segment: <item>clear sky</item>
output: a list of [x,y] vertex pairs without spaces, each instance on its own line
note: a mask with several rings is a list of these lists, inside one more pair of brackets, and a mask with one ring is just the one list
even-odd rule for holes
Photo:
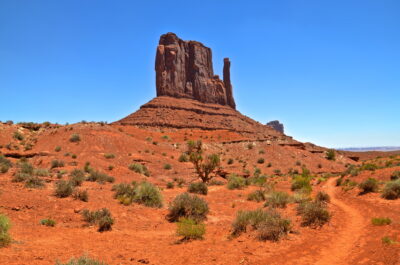
[[212,48],[215,73],[222,75],[222,61],[225,56],[231,59],[231,76],[237,108],[242,113],[262,123],[277,119],[284,123],[287,134],[297,139],[331,147],[400,145],[400,1],[396,0],[270,0],[266,1],[210,0],[195,1],[71,0],[0,0],[0,120],[70,123],[81,121],[115,121],[133,112],[155,96],[155,75],[154,66],[156,46],[160,35],[167,32],[174,32],[184,40],[197,40]]

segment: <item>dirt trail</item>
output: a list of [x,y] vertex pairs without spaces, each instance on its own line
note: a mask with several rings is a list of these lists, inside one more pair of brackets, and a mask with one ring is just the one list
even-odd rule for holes
[[328,180],[325,186],[325,191],[330,195],[331,199],[331,203],[341,209],[343,216],[339,217],[342,219],[343,225],[333,240],[332,244],[327,248],[323,249],[320,253],[321,257],[315,264],[319,265],[334,264],[348,264],[348,260],[346,259],[351,253],[354,248],[356,243],[363,233],[363,229],[366,224],[366,222],[358,210],[347,204],[338,198],[336,197],[335,180],[337,180],[332,178]]

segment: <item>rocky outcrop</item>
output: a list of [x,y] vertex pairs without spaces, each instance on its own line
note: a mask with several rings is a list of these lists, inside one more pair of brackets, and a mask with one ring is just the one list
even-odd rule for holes
[[284,133],[284,125],[277,120],[273,120],[275,121],[271,121],[266,124],[266,125],[271,127],[277,131],[283,133]]
[[235,103],[233,98],[232,87],[230,80],[230,62],[228,58],[224,59],[223,81],[216,75],[214,75],[212,61],[212,54],[211,49],[196,41],[184,41],[179,38],[173,33],[168,33],[161,36],[159,42],[157,49],[155,66],[156,74],[156,80],[157,96],[168,96],[178,98],[188,98],[197,100],[204,103],[213,103],[223,105],[227,105],[235,109]]

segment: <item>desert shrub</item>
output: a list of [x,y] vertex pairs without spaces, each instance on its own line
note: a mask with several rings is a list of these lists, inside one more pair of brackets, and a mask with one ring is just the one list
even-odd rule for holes
[[189,162],[189,158],[187,154],[184,153],[180,155],[178,159],[179,162]]
[[146,176],[150,176],[150,173],[146,166],[138,163],[133,163],[128,166],[129,169],[135,172]]
[[167,182],[166,187],[168,189],[173,189],[174,187],[174,183],[172,182]]
[[203,156],[204,151],[202,147],[202,143],[199,139],[199,141],[188,141],[187,144],[188,149],[187,153],[189,156],[189,161],[193,164],[196,171],[200,179],[204,182],[208,182],[214,177],[210,175],[220,164],[220,158],[218,154],[212,154],[205,157]]
[[20,133],[21,132],[15,131],[13,135],[13,138],[20,141],[24,140],[24,136]]
[[84,169],[83,167],[84,172],[89,173],[93,171],[93,169],[90,165],[90,162],[85,162]]
[[79,142],[81,140],[80,135],[75,133],[76,134],[72,134],[70,137],[69,141],[72,142]]
[[376,179],[372,178],[368,178],[368,179],[364,181],[359,184],[359,188],[362,190],[361,193],[364,194],[372,192],[376,192],[378,189],[378,181]]
[[44,181],[41,179],[35,176],[29,176],[25,181],[25,187],[30,188],[40,188],[44,187]]
[[77,189],[73,191],[72,196],[75,200],[80,200],[84,202],[88,202],[88,196],[89,198],[87,190],[81,190]]
[[260,151],[259,149],[259,154],[265,154],[265,151],[261,149]]
[[172,166],[169,164],[164,164],[163,169],[168,170],[172,169]]
[[324,205],[320,203],[316,202],[306,202],[298,205],[297,209],[298,215],[299,213],[302,217],[302,226],[308,226],[317,227],[321,226],[330,220],[331,217],[329,213]]
[[264,201],[266,200],[265,191],[263,190],[258,190],[254,191],[248,194],[247,199],[247,200],[252,201],[261,202],[259,201]]
[[335,160],[336,154],[335,155],[335,150],[333,149],[329,149],[326,154],[326,159],[331,160]]
[[290,195],[288,193],[280,191],[273,191],[267,196],[266,201],[264,206],[267,206],[275,208],[285,208],[290,201],[291,199]]
[[263,164],[265,161],[265,159],[263,158],[259,158],[257,161],[258,164]]
[[11,237],[8,232],[11,226],[11,224],[8,217],[6,215],[0,214],[0,248],[9,245],[11,242]]
[[194,183],[191,183],[188,188],[188,192],[190,193],[194,193],[198,194],[207,195],[208,191],[208,189],[207,185],[203,182],[198,182]]
[[6,158],[2,155],[0,153],[0,173],[4,173],[8,172],[9,169],[12,165],[11,161]]
[[246,180],[246,181],[249,185],[260,186],[260,187],[266,185],[267,181],[267,177],[265,176],[255,176],[251,177],[247,179]]
[[71,182],[63,180],[61,180],[56,183],[55,194],[56,197],[63,198],[70,196],[72,194],[74,187]]
[[48,169],[40,168],[36,168],[35,170],[34,168],[33,175],[37,176],[46,177],[50,175],[50,173]]
[[391,223],[392,222],[390,218],[372,218],[371,221],[373,225],[377,226],[390,225]]
[[51,163],[50,169],[51,167],[51,169],[60,167],[64,167],[64,161],[60,160],[52,160]]
[[185,185],[185,180],[182,178],[176,178],[173,180],[177,183],[178,187],[182,187],[183,185],[184,183]]
[[315,199],[316,202],[324,203],[328,203],[330,202],[330,198],[329,194],[326,193],[322,191],[319,191],[316,196]]
[[82,184],[85,180],[85,172],[83,170],[77,169],[73,169],[75,170],[71,171],[69,180],[73,186],[81,186]]
[[112,191],[114,191],[114,198],[118,199],[119,198],[122,196],[127,196],[133,198],[135,194],[136,183],[130,184],[124,183],[120,183],[118,184],[117,184],[112,187]]
[[115,158],[115,155],[111,153],[105,153],[104,156],[106,159],[111,159]]
[[180,218],[178,222],[177,223],[177,235],[183,237],[183,240],[187,240],[202,239],[205,233],[205,225],[202,223],[198,223],[195,221],[191,219],[187,218]]
[[112,217],[111,213],[107,208],[103,208],[103,209],[96,211],[91,211],[87,210],[87,209],[83,210],[82,215],[85,221],[92,225],[96,224],[99,226],[98,230],[99,232],[108,231],[112,230],[112,225],[114,224],[114,220]]
[[60,147],[62,146],[56,146],[54,150],[56,152],[60,152],[62,148]]
[[254,146],[253,143],[249,143],[248,145],[247,143],[247,149],[249,149],[249,150],[253,149]]
[[103,184],[106,182],[113,183],[115,180],[115,178],[99,171],[96,171],[92,170],[89,174],[88,178],[87,179],[88,181],[97,182],[101,184]]
[[114,167],[113,165],[109,165],[108,168],[109,171],[111,171],[115,168]]
[[245,178],[235,175],[231,175],[228,179],[227,188],[231,190],[236,189],[242,189],[247,186]]
[[292,195],[292,200],[296,203],[303,203],[309,201],[311,201],[311,198],[309,194],[301,192],[297,192]]
[[232,224],[232,236],[238,236],[243,233],[246,232],[249,227],[258,231],[258,238],[261,240],[268,240],[277,241],[283,236],[287,234],[290,230],[290,220],[283,219],[278,212],[271,210],[266,211],[259,209],[252,211],[238,211],[236,218]]
[[384,237],[383,236],[381,240],[383,244],[388,245],[398,243],[389,237],[387,236]]
[[310,177],[308,176],[298,175],[293,178],[291,188],[292,191],[299,191],[299,190],[307,193],[311,192],[312,188],[310,182]]
[[210,186],[220,186],[224,185],[224,182],[219,180],[212,179],[208,184]]
[[400,179],[400,171],[395,171],[391,174],[390,178],[391,180],[395,180]]
[[134,191],[135,192],[134,199],[135,202],[150,207],[158,208],[162,207],[162,196],[160,191],[157,187],[152,184],[148,182],[143,182],[136,186],[136,187]]
[[335,185],[337,186],[341,186],[343,183],[343,177],[340,177],[336,179],[336,181]]
[[373,171],[379,168],[378,167],[376,164],[370,163],[366,163],[368,164],[363,164],[360,168],[360,170],[364,170]]
[[167,219],[172,222],[176,222],[182,217],[188,218],[198,222],[205,220],[209,210],[207,202],[201,198],[195,195],[191,195],[188,193],[184,193],[175,197],[169,206],[169,212],[167,216]]
[[46,219],[42,219],[40,222],[40,224],[45,226],[54,227],[56,224],[57,223],[53,220],[48,218]]
[[393,181],[387,182],[383,190],[382,195],[382,196],[384,199],[393,200],[400,198],[400,180],[397,180]]

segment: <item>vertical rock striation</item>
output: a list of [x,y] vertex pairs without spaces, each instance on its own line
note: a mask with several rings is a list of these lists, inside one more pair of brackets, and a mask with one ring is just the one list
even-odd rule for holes
[[224,58],[224,81],[220,80],[219,76],[213,74],[212,55],[211,49],[196,41],[184,41],[179,38],[173,33],[168,33],[161,36],[157,49],[155,66],[156,74],[156,80],[157,96],[169,96],[179,98],[191,98],[206,103],[214,103],[224,105],[228,105],[235,109],[235,103],[233,98],[232,87],[230,80],[230,62],[228,58]]

